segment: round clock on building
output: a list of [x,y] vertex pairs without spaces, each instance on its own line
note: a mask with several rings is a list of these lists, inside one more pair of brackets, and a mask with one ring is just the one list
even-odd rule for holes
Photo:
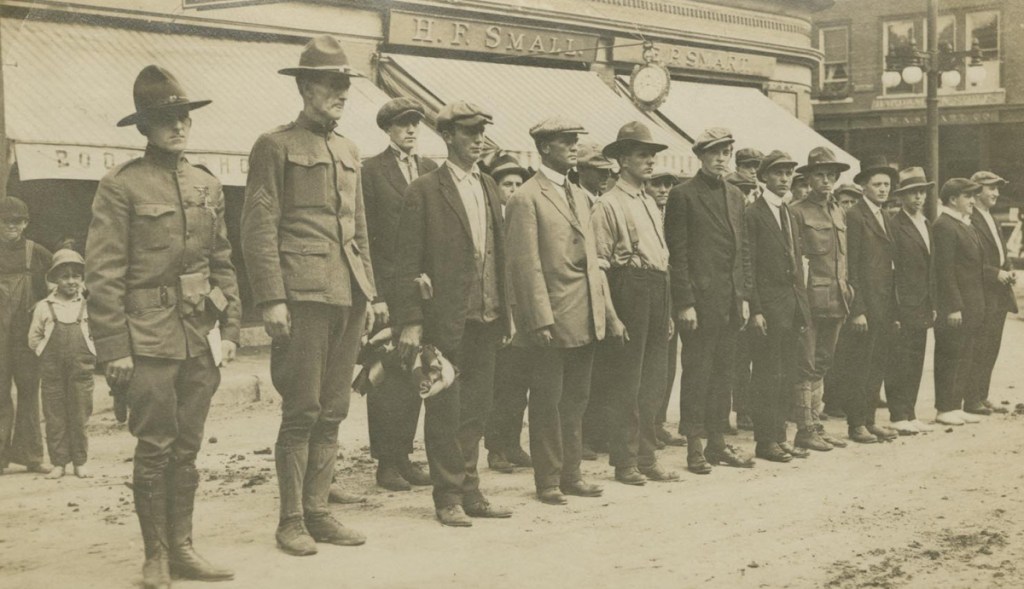
[[635,66],[630,79],[630,88],[634,103],[643,110],[648,111],[658,108],[666,99],[670,88],[671,80],[669,71],[662,64],[652,62]]

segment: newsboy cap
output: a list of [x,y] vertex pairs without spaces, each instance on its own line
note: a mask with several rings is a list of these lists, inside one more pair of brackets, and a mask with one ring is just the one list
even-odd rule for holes
[[966,178],[951,178],[944,183],[940,190],[940,199],[944,204],[952,198],[959,196],[965,193],[975,193],[981,190],[981,185]]
[[673,185],[680,183],[680,176],[666,167],[655,167],[655,168],[649,180],[651,183],[659,179],[667,178],[671,179]]
[[586,134],[587,132],[580,123],[560,116],[554,116],[546,119],[535,125],[529,129],[530,136],[536,139],[552,136],[565,133],[576,134]]
[[612,162],[602,154],[602,147],[593,141],[579,144],[578,151],[577,168],[586,168],[608,170],[613,170],[614,166]]
[[847,193],[852,194],[859,198],[859,197],[863,196],[863,190],[859,184],[847,183],[846,184],[842,184],[835,188],[833,194],[837,199],[840,194]]
[[351,67],[343,48],[338,40],[330,35],[322,35],[313,38],[305,46],[301,54],[298,66],[281,69],[278,73],[290,76],[297,76],[304,73],[313,73],[320,72],[341,74],[350,77],[364,77],[361,73]]
[[26,204],[19,198],[11,196],[0,198],[0,219],[11,220],[29,220],[29,210]]
[[439,131],[454,125],[467,126],[471,127],[473,126],[490,124],[494,121],[492,115],[488,114],[480,107],[466,101],[459,100],[446,104],[439,112],[436,119],[436,126]]
[[137,124],[146,116],[162,112],[189,111],[211,104],[212,100],[189,100],[184,89],[178,81],[168,70],[156,65],[149,65],[142,69],[137,76],[133,88],[133,97],[136,111],[117,122],[117,127],[122,127]]
[[385,131],[394,122],[408,115],[416,115],[420,121],[425,115],[423,106],[418,102],[412,99],[403,97],[399,97],[391,100],[384,104],[377,113],[376,120],[377,126]]
[[759,166],[765,155],[759,150],[752,148],[740,148],[735,155],[735,161],[737,166],[744,164],[753,164]]
[[791,166],[795,168],[798,164],[788,153],[780,150],[774,150],[761,160],[760,164],[757,171],[757,177],[763,181],[763,174],[775,167],[786,166]]
[[698,156],[709,149],[722,145],[736,143],[730,130],[722,127],[712,127],[703,131],[697,138],[691,150]]
[[1005,185],[1009,183],[1006,180],[990,171],[977,171],[970,178],[971,181],[983,185]]
[[743,190],[749,190],[754,188],[758,185],[755,182],[744,177],[735,172],[732,172],[725,177],[725,180],[731,184]]

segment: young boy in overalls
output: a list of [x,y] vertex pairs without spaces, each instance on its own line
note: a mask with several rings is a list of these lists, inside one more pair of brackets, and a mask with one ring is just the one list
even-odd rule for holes
[[95,364],[95,350],[89,333],[85,300],[83,291],[84,261],[81,255],[71,249],[62,249],[55,253],[47,281],[56,284],[56,288],[43,300],[36,304],[28,337],[28,345],[40,359],[39,367],[44,415],[46,419],[46,439],[48,451],[53,468],[47,478],[55,479],[64,476],[68,462],[73,463],[74,474],[80,478],[89,477],[85,465],[87,459],[88,441],[85,428],[92,411],[93,375]]

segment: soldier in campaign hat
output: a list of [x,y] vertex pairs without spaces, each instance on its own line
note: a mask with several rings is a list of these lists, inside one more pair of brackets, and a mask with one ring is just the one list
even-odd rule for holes
[[327,508],[338,448],[338,430],[348,410],[354,367],[362,334],[387,320],[386,303],[378,300],[370,250],[357,147],[336,129],[343,111],[352,78],[361,75],[350,66],[340,42],[327,35],[313,38],[303,49],[298,66],[281,69],[280,74],[294,77],[304,106],[295,121],[261,134],[252,148],[241,222],[241,244],[256,305],[260,308],[265,329],[272,339],[271,377],[282,398],[282,419],[274,449],[279,488],[280,516],[275,536],[279,547],[290,555],[316,554],[316,542],[350,546],[364,544],[365,536],[338,523]]
[[134,85],[135,112],[119,121],[118,126],[134,125],[147,139],[146,154],[112,169],[100,182],[94,200],[86,247],[85,280],[89,292],[88,305],[90,329],[95,342],[96,358],[112,388],[126,387],[131,409],[129,430],[138,439],[134,455],[133,492],[146,554],[142,583],[148,588],[169,587],[171,572],[180,577],[212,581],[233,578],[233,572],[211,565],[192,548],[192,515],[199,475],[195,465],[211,400],[220,382],[219,363],[232,361],[239,340],[241,307],[224,219],[225,203],[221,183],[205,169],[190,164],[184,156],[192,126],[190,111],[209,104],[210,100],[190,100],[182,86],[169,71],[151,64],[139,73]]

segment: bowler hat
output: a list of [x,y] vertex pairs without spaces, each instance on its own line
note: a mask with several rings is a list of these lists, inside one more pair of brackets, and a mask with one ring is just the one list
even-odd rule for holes
[[895,195],[914,189],[925,189],[936,184],[927,180],[924,170],[920,167],[910,167],[904,169],[899,172],[899,186],[891,192]]
[[742,176],[735,172],[732,172],[725,177],[725,180],[736,187],[746,190],[752,189],[757,186],[756,182],[750,180]]
[[587,134],[587,132],[581,124],[573,120],[558,116],[554,116],[544,120],[530,128],[529,133],[535,139],[539,139],[543,137],[548,137],[564,133],[575,134]]
[[765,155],[759,150],[752,148],[740,148],[735,155],[735,161],[737,166],[744,164],[751,164],[759,166]]
[[503,177],[510,174],[517,174],[524,180],[528,178],[528,173],[526,169],[522,167],[516,159],[510,155],[506,154],[501,154],[491,162],[488,173],[496,182],[500,182]]
[[626,123],[619,129],[616,140],[603,148],[602,153],[607,158],[614,159],[620,156],[622,151],[630,147],[639,145],[654,149],[655,153],[667,149],[667,145],[654,142],[650,129],[643,123],[639,121],[632,121]]
[[52,283],[56,282],[53,276],[56,270],[62,266],[70,264],[80,266],[84,272],[84,258],[77,252],[70,249],[61,249],[53,254],[52,263],[46,275],[46,280]]
[[880,173],[888,175],[890,179],[892,187],[895,187],[899,181],[899,175],[896,169],[890,165],[887,159],[884,155],[873,155],[867,157],[862,160],[859,173],[854,177],[854,183],[860,185],[867,181],[873,176]]
[[0,198],[0,219],[9,220],[29,220],[29,210],[26,204],[19,198],[11,196]]
[[417,120],[422,120],[425,114],[423,106],[418,102],[412,99],[403,97],[399,97],[391,100],[384,104],[377,113],[376,120],[377,126],[383,130],[387,130],[390,125],[399,119],[408,115],[417,115]]
[[969,178],[974,182],[983,185],[1004,185],[1008,184],[1008,181],[989,171],[977,171]]
[[796,172],[805,175],[813,170],[824,167],[834,169],[840,173],[850,169],[850,165],[838,160],[832,150],[827,147],[822,146],[813,148],[809,153],[807,164],[796,169]]
[[602,154],[602,147],[593,141],[579,144],[578,151],[577,168],[586,168],[607,170],[611,171],[614,167],[613,163]]
[[190,111],[210,104],[212,100],[202,100],[192,101],[187,97],[184,89],[177,80],[168,70],[156,65],[149,65],[142,69],[136,78],[133,89],[133,94],[136,111],[117,122],[117,127],[122,127],[137,124],[145,117],[155,113],[181,110]]
[[478,106],[469,102],[460,100],[446,104],[439,112],[436,118],[436,129],[442,130],[455,124],[462,126],[473,126],[491,124],[493,121],[493,117]]
[[698,156],[709,149],[715,147],[726,144],[731,144],[735,142],[730,130],[722,127],[712,127],[703,131],[697,138],[691,150]]
[[772,168],[782,166],[791,166],[795,168],[798,164],[788,153],[780,150],[774,150],[761,160],[760,164],[757,171],[757,177],[763,181],[763,175]]
[[965,178],[951,178],[944,183],[940,191],[940,199],[943,203],[947,203],[952,198],[967,193],[975,193],[981,190],[982,185]]
[[301,54],[298,67],[292,67],[281,69],[278,73],[291,76],[297,76],[303,73],[313,73],[317,72],[336,73],[351,77],[363,77],[363,75],[350,66],[346,55],[340,43],[335,37],[328,35],[321,35],[310,40],[305,46]]

